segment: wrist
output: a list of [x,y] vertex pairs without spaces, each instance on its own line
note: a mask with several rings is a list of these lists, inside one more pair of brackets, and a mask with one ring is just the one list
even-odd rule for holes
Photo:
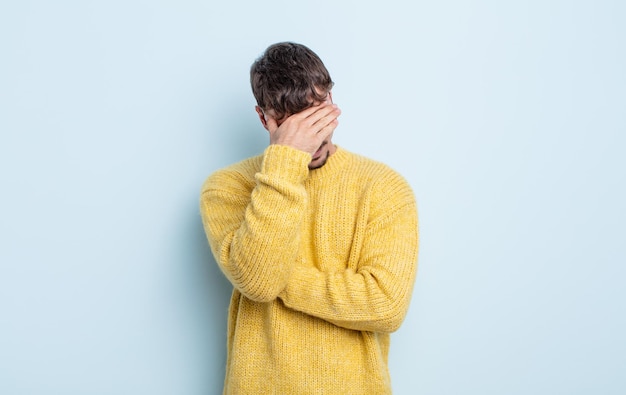
[[261,173],[291,180],[294,182],[302,182],[308,175],[308,165],[311,160],[311,154],[290,146],[277,144],[271,144],[264,152],[264,156],[261,169]]

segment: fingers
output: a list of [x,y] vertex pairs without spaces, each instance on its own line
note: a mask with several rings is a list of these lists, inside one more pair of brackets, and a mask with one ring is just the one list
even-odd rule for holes
[[309,134],[310,133],[314,135],[319,133],[326,134],[330,134],[322,131],[329,126],[332,126],[332,130],[336,127],[338,123],[337,119],[341,112],[337,105],[333,104],[322,104],[322,105],[311,107],[291,116],[288,120],[290,124],[297,124],[299,132],[302,133]]
[[[292,128],[292,125],[296,125],[293,129],[301,132],[305,129],[309,132],[318,133],[328,125],[334,122],[341,113],[341,111],[336,104],[322,104],[320,105],[308,108],[287,118],[283,123],[287,129],[287,127]],[[268,122],[268,129],[272,132],[278,128],[276,121],[269,117]],[[273,121],[271,126],[269,120],[271,119]]]
[[317,136],[320,141],[321,141],[325,140],[328,136],[332,134],[338,124],[338,122],[337,118],[335,118],[329,123],[317,132]]
[[336,105],[332,104],[321,108],[309,117],[313,122],[312,126],[314,129],[318,129],[318,133],[320,132],[328,126],[332,124],[336,127],[338,117],[341,113],[341,111]]
[[339,116],[341,112],[336,104],[323,104],[319,106],[312,107],[300,113],[303,115],[309,125],[313,126],[315,125],[322,128],[335,119]]
[[338,124],[337,117],[342,113],[335,104],[324,104],[308,108],[299,113],[290,116],[279,124],[273,117],[266,117],[266,122],[267,128],[270,133],[270,144],[276,144],[287,145],[292,147],[312,154],[318,149],[320,145],[334,130]]
[[305,119],[310,117],[320,110],[327,107],[332,106],[332,104],[324,103],[321,104],[312,106],[305,109],[300,112],[293,115],[294,117],[298,117],[302,119]]

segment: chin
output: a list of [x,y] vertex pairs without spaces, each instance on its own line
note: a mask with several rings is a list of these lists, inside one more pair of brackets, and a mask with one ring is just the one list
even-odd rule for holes
[[330,151],[327,151],[325,156],[323,157],[318,158],[317,160],[312,162],[308,165],[310,171],[311,170],[317,169],[325,165],[330,155]]

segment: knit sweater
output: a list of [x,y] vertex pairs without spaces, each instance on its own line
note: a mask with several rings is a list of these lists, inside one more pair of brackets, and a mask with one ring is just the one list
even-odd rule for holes
[[308,170],[311,155],[287,146],[270,145],[262,155],[248,159],[213,173],[204,183],[201,194],[201,215],[209,243],[217,263],[234,288],[229,309],[227,336],[227,360],[224,393],[242,395],[353,394],[374,395],[392,393],[388,370],[389,334],[398,329],[407,312],[416,273],[418,245],[417,211],[413,192],[405,180],[389,167],[338,147],[322,168]]

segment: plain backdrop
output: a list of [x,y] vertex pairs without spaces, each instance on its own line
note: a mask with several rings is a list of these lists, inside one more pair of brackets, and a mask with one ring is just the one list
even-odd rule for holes
[[626,4],[622,0],[426,1],[224,1],[174,0],[2,1],[0,10],[0,391],[3,395],[220,394],[224,375],[226,315],[231,289],[210,255],[199,216],[198,200],[201,183],[214,170],[263,151],[268,136],[257,120],[248,80],[249,65],[271,43],[288,40],[307,44],[323,58],[335,81],[334,98],[343,111],[334,141],[342,147],[389,164],[406,177],[416,192],[420,216],[421,244],[418,275],[410,311],[401,329],[392,336],[390,366],[395,393],[433,395],[626,394],[626,256],[625,250]]

